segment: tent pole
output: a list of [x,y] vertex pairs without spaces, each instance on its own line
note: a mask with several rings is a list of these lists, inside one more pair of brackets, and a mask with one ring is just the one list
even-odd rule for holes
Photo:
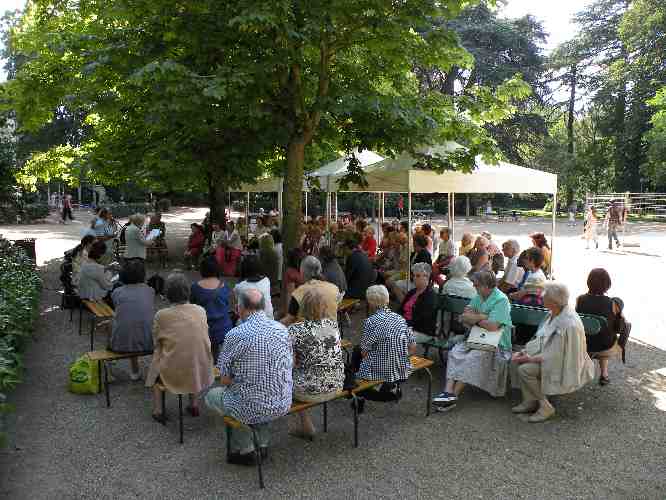
[[551,237],[551,261],[549,267],[549,276],[552,280],[553,274],[553,263],[554,241],[556,230],[556,225],[557,203],[557,194],[555,191],[553,194],[552,218]]
[[338,220],[338,192],[335,192],[334,195],[334,213],[335,221],[337,224]]
[[330,221],[331,219],[331,203],[330,180],[330,176],[327,180],[326,203],[325,207],[326,213],[326,238],[330,246],[331,243]]
[[451,193],[447,193],[447,225],[450,231],[451,225]]
[[412,239],[412,194],[410,190],[408,193],[408,257],[408,268],[407,279],[409,284],[411,277],[411,256],[413,248]]
[[250,192],[247,192],[246,203],[246,241],[250,242],[249,241],[249,237],[250,215]]
[[304,209],[305,207],[305,212],[304,221],[307,222],[308,212],[308,191],[305,191],[305,204]]
[[451,200],[450,207],[450,214],[451,222],[449,228],[450,226],[450,236],[449,234],[450,241],[455,242],[455,193],[450,193]]

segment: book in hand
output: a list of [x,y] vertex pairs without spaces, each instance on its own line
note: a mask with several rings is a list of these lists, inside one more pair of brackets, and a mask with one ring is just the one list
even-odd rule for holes
[[153,240],[159,237],[161,233],[161,230],[159,229],[154,229],[150,231],[150,233],[146,236],[146,240],[149,241]]
[[468,338],[464,345],[468,348],[472,349],[490,351],[496,351],[498,347],[502,334],[502,330],[494,331],[489,331],[478,326],[474,326],[471,330]]

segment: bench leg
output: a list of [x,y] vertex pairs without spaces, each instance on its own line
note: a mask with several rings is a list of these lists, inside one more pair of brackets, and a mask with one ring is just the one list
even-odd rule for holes
[[[166,416],[165,409],[165,405],[166,393],[165,391],[161,391],[161,402],[162,416]],[[163,421],[162,423],[165,427],[166,423],[167,422]]]
[[359,425],[358,418],[358,399],[356,395],[352,394],[353,402],[353,407],[354,429],[354,447],[358,449],[358,423]]
[[183,414],[182,395],[180,394],[178,395],[179,401],[179,422],[180,444],[183,444]]
[[102,369],[103,371],[102,361],[100,360],[99,359],[97,363],[98,367],[98,384],[101,392],[102,389],[103,381]]
[[108,370],[107,363],[105,362],[101,365],[103,366],[104,376],[104,383],[105,393],[107,408],[111,407],[110,406],[110,393],[108,377]]
[[83,307],[81,303],[79,305],[79,337],[82,333],[82,317]]
[[73,321],[73,308],[70,308],[70,323],[74,322]]
[[264,483],[262,465],[262,459],[258,439],[255,428],[252,425],[251,429],[253,438],[255,459],[257,464],[258,473],[260,489],[264,489]]
[[327,404],[325,401],[323,404],[323,431],[326,432],[327,432],[327,412],[328,414],[327,408]]
[[231,429],[229,426],[225,425],[226,446],[226,454],[227,460],[228,460],[231,454],[231,447],[230,443],[231,439]]
[[428,385],[426,405],[426,417],[430,415],[431,410],[432,390],[432,381],[433,381],[431,372],[428,368],[424,368],[428,376]]
[[94,349],[94,332],[96,328],[96,320],[97,319],[93,318],[91,323],[90,336],[90,350],[93,351]]

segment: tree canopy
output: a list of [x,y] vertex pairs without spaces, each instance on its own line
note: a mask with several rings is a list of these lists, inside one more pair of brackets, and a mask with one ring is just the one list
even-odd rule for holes
[[306,162],[338,152],[366,146],[390,154],[431,143],[454,139],[467,147],[453,157],[433,160],[432,168],[470,168],[477,153],[498,159],[499,152],[484,126],[499,123],[514,112],[517,101],[530,93],[527,84],[507,73],[487,87],[473,81],[460,96],[420,87],[414,68],[472,69],[475,61],[446,22],[477,2],[421,0],[405,3],[374,0],[294,1],[146,1],[32,1],[11,32],[11,49],[22,61],[5,89],[22,129],[34,133],[53,121],[54,109],[84,117],[87,132],[79,144],[62,143],[33,155],[23,169],[24,179],[43,178],[51,172],[77,179],[85,168],[90,177],[109,184],[131,181],[155,187],[208,189],[212,204],[228,189],[270,171],[285,176],[285,239],[288,246],[297,240],[301,210],[300,189]]

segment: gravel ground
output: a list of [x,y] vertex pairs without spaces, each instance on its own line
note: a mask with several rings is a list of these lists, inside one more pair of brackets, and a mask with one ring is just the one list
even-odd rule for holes
[[[177,399],[166,398],[171,421],[164,428],[150,418],[150,392],[140,383],[131,383],[122,372],[112,387],[112,408],[106,409],[103,396],[76,396],[66,391],[68,365],[87,348],[88,336],[77,336],[76,323],[69,323],[69,314],[58,310],[57,262],[44,265],[45,289],[36,337],[26,354],[26,380],[11,396],[17,411],[10,419],[10,445],[0,452],[0,498],[20,499],[107,498],[159,498],[163,499],[237,497],[286,498],[406,498],[666,498],[666,347],[651,325],[664,325],[664,310],[617,286],[633,279],[643,262],[663,276],[663,258],[621,254],[587,253],[580,251],[556,257],[556,263],[576,264],[562,267],[561,277],[576,273],[569,282],[584,280],[587,269],[599,260],[622,265],[613,272],[615,293],[624,297],[640,342],[632,342],[627,365],[611,363],[612,384],[603,388],[593,383],[577,393],[553,399],[559,415],[543,425],[528,424],[509,412],[520,395],[497,399],[470,388],[456,409],[424,417],[426,378],[415,375],[408,381],[401,403],[368,403],[361,419],[361,447],[354,450],[352,415],[347,401],[332,402],[329,409],[329,432],[306,444],[288,435],[286,418],[275,422],[271,455],[265,469],[267,489],[259,493],[255,469],[226,465],[223,430],[213,415],[205,411],[200,418],[185,418],[185,444],[178,444]],[[43,229],[54,240],[38,247],[38,252],[70,247],[76,236],[69,225]],[[188,221],[199,218],[195,211],[174,216],[172,237],[185,234]],[[528,227],[492,226],[500,242],[505,235],[521,234],[539,227],[537,222]],[[581,245],[573,234],[560,245]],[[5,235],[19,234],[18,228],[0,228]],[[435,389],[439,389],[439,371],[434,369]],[[27,233],[44,228],[32,226],[22,230]],[[320,422],[320,412],[315,410],[315,422]],[[105,341],[99,336],[98,347]]]

